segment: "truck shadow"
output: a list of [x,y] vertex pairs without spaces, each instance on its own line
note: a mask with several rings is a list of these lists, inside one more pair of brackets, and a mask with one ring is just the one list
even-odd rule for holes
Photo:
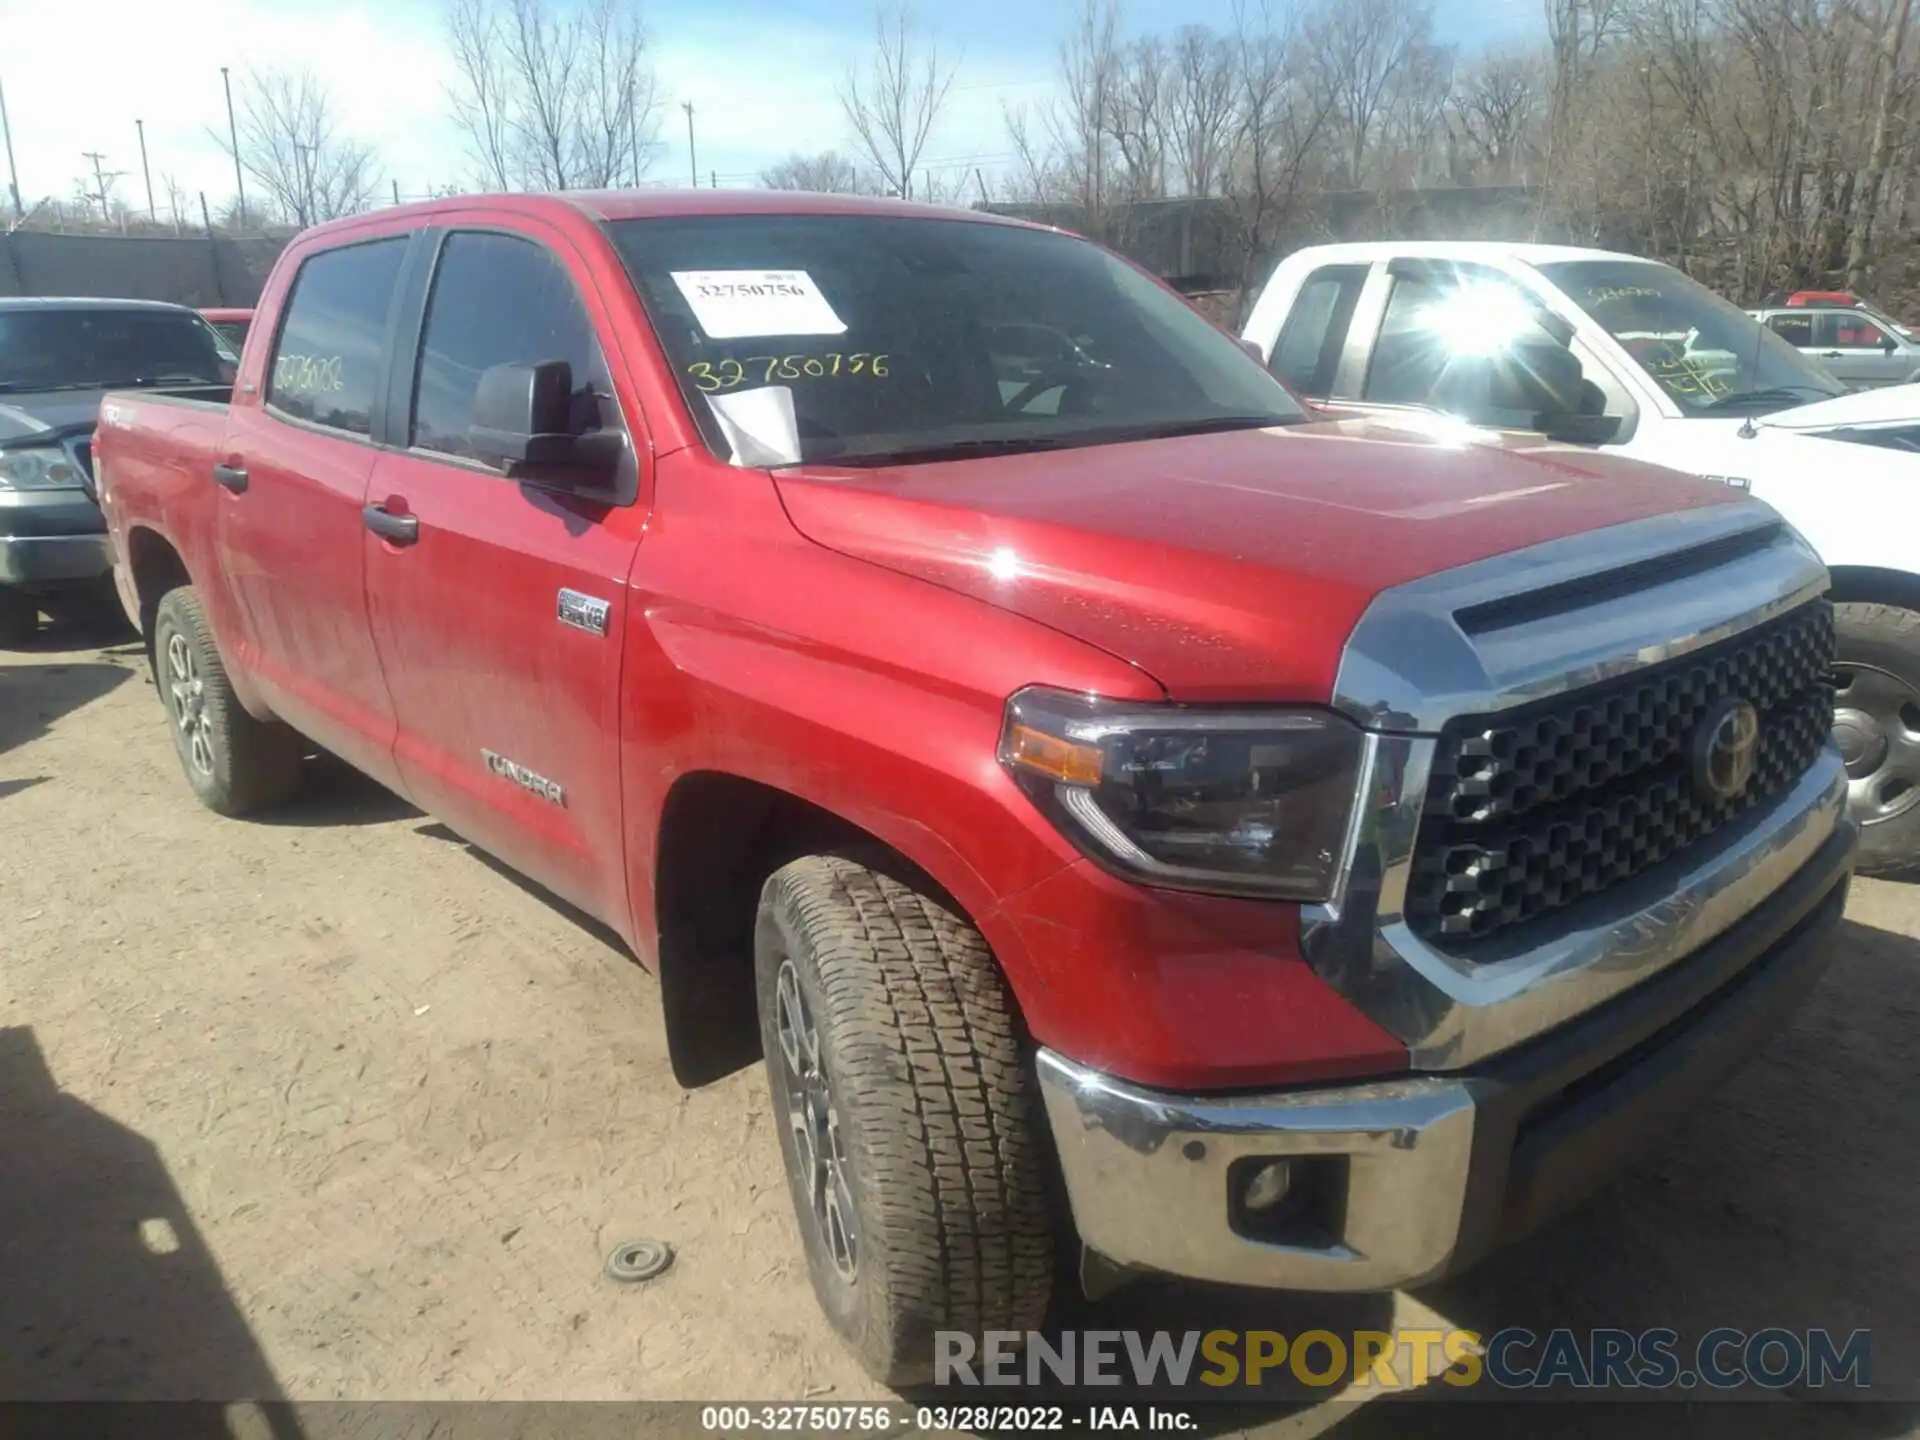
[[132,672],[122,666],[89,662],[0,666],[0,754],[42,736],[56,721],[106,695],[127,680]]
[[[1920,1250],[1911,1223],[1920,1162],[1913,1145],[1912,1098],[1919,1094],[1920,940],[1848,920],[1837,933],[1833,966],[1793,1025],[1643,1161],[1585,1204],[1464,1276],[1420,1290],[1420,1298],[1448,1322],[1487,1335],[1520,1326],[1542,1337],[1562,1327],[1582,1338],[1593,1328],[1675,1329],[1682,1369],[1693,1369],[1694,1345],[1714,1328],[1828,1330],[1842,1346],[1855,1329],[1871,1332],[1871,1388],[1742,1387],[1728,1398],[1843,1402],[1784,1405],[1705,1402],[1702,1389],[1658,1392],[1673,1403],[1521,1405],[1473,1404],[1482,1393],[1431,1385],[1419,1397],[1360,1409],[1325,1433],[1347,1440],[1408,1436],[1584,1435],[1619,1429],[1626,1409],[1639,1435],[1893,1437],[1916,1433],[1920,1409]],[[1530,1365],[1541,1353],[1537,1344],[1519,1351]],[[1573,1401],[1578,1393],[1564,1387],[1545,1394]]]
[[286,803],[249,817],[250,823],[309,828],[382,824],[422,816],[422,812],[408,800],[328,752],[310,747],[304,765],[300,791]]
[[0,1401],[116,1402],[207,1401],[207,1405],[98,1411],[25,1410],[10,1403],[2,1430],[21,1435],[38,1414],[53,1433],[102,1433],[92,1420],[137,1419],[142,1435],[228,1437],[224,1406],[235,1399],[257,1400],[274,1440],[291,1440],[302,1432],[279,1401],[279,1385],[151,1142],[57,1088],[30,1027],[0,1028],[0,1323]]

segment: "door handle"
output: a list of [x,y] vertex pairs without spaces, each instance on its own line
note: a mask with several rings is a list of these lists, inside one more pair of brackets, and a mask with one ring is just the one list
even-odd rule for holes
[[1840,350],[1830,350],[1822,353],[1819,358],[1845,358]]
[[370,504],[363,508],[363,523],[368,530],[397,545],[410,545],[417,542],[419,525],[417,516],[410,514],[393,514],[382,505]]
[[246,468],[217,461],[212,468],[213,477],[219,485],[236,494],[245,492],[249,485],[249,476]]

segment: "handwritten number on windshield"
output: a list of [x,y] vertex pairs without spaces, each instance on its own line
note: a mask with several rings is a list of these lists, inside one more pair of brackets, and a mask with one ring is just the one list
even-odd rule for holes
[[807,378],[828,378],[845,375],[888,378],[890,357],[886,354],[831,352],[817,355],[749,356],[744,361],[730,357],[717,361],[694,361],[683,368],[702,392],[712,393],[733,389],[747,382],[757,366],[758,382],[764,384]]

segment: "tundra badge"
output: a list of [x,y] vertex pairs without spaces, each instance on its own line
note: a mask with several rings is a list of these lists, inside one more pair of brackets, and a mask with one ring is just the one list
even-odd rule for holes
[[496,775],[517,784],[539,797],[555,805],[565,806],[564,790],[561,785],[489,749],[481,750],[486,767]]
[[604,636],[608,633],[609,604],[606,600],[600,599],[569,588],[563,588],[558,591],[557,618],[561,623],[597,635]]

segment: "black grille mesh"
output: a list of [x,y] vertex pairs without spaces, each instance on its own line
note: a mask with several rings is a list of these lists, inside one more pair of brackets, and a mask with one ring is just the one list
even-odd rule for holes
[[[1832,607],[1823,599],[1693,655],[1498,716],[1459,717],[1446,725],[1436,751],[1406,902],[1406,918],[1417,934],[1454,950],[1611,886],[1672,856],[1749,807],[1789,787],[1817,757],[1832,722]],[[1688,745],[1708,707],[1729,696],[1747,699],[1760,714],[1761,734],[1753,776],[1740,795],[1721,803],[1699,796],[1691,781]]]

